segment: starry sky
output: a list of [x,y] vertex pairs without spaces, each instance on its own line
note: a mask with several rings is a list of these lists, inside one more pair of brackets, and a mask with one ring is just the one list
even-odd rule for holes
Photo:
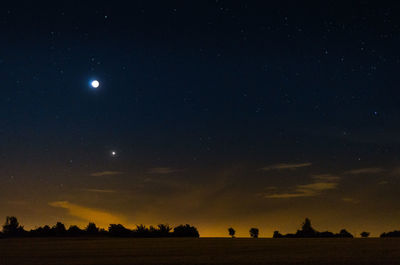
[[[305,217],[311,218],[316,229],[336,231],[344,227],[356,235],[365,230],[373,235],[400,228],[400,90],[400,5],[395,1],[149,1],[68,1],[2,4],[0,11],[0,218],[14,214],[27,229],[58,221],[82,226],[92,221],[105,228],[110,223],[120,223],[133,228],[135,224],[188,223],[197,226],[202,236],[227,236],[227,227],[234,226],[239,236],[247,236],[250,227],[259,227],[261,236],[270,237],[273,231],[294,232]],[[89,83],[94,80],[99,80],[99,87],[93,88]]]

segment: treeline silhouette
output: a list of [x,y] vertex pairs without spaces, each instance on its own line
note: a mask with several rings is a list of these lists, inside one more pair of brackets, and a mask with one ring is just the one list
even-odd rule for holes
[[334,233],[327,231],[323,232],[319,232],[314,229],[311,224],[311,220],[307,218],[306,218],[300,230],[297,230],[297,232],[293,234],[290,233],[285,235],[279,233],[279,231],[275,231],[273,234],[273,238],[353,238],[353,235],[346,230],[347,229],[343,229],[338,233]]
[[387,232],[381,234],[380,237],[400,237],[400,231],[396,230],[395,231]]
[[[137,225],[135,229],[129,229],[120,224],[110,224],[108,230],[97,227],[95,223],[89,223],[83,230],[76,225],[72,225],[67,229],[63,223],[57,222],[53,227],[47,225],[26,231],[19,223],[16,217],[12,216],[7,216],[6,221],[2,228],[2,232],[0,232],[0,237],[68,237],[91,236],[133,237],[192,237],[197,238],[200,236],[197,228],[188,224],[177,226],[173,228],[166,224],[160,224],[155,227],[153,226]],[[310,219],[306,218],[302,225],[301,229],[294,233],[282,234],[278,231],[273,232],[273,238],[352,238],[355,237],[344,228],[338,233],[328,232],[330,231],[319,232],[312,227]],[[400,237],[400,231],[396,230],[395,231],[382,233],[379,237]],[[259,238],[259,228],[251,228],[249,232],[251,238]],[[234,239],[236,231],[231,226],[228,230],[229,235]],[[371,234],[368,232],[361,232],[361,237],[367,237]]]
[[58,222],[53,226],[51,227],[47,225],[27,231],[19,223],[16,217],[12,216],[6,218],[1,235],[5,237],[67,237],[90,236],[102,236],[125,237],[192,237],[199,238],[199,233],[197,228],[188,224],[177,226],[173,228],[166,224],[160,224],[155,227],[153,226],[147,227],[144,225],[137,225],[135,229],[129,229],[120,224],[110,224],[107,230],[97,227],[95,223],[89,223],[83,230],[76,225],[72,225],[67,229],[63,223]]
[[[306,218],[300,230],[295,233],[289,233],[284,235],[277,231],[273,232],[273,238],[353,238],[354,236],[345,229],[343,229],[338,233],[328,232],[330,231],[321,232],[317,231],[312,227],[310,219]],[[400,231],[394,231],[381,234],[380,237],[400,237]],[[258,238],[259,232],[258,228],[251,228],[249,231],[250,237],[254,238]],[[236,232],[234,228],[230,227],[228,230],[228,234],[233,238],[235,238],[235,234]],[[359,234],[361,237],[365,238],[369,237],[370,233],[365,231]]]
[[[323,232],[319,232],[314,229],[311,225],[311,221],[307,217],[302,225],[301,230],[296,230],[298,231],[294,234],[289,234],[291,233],[284,235],[280,234],[279,231],[275,231],[273,235],[274,238],[310,238],[314,237],[323,238],[353,238],[353,235],[346,230],[347,229],[343,229],[338,233],[334,233],[327,231]],[[391,231],[393,232],[382,233],[379,237],[400,237],[400,231]],[[365,238],[369,237],[370,233],[365,231],[361,233],[360,234],[361,237]]]

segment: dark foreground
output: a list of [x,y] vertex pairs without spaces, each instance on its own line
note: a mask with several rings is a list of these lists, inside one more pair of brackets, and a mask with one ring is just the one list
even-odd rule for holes
[[16,264],[21,265],[38,264],[42,265],[53,264],[71,265],[104,264],[110,265],[115,264],[353,264],[400,264],[400,239],[391,238],[351,239],[244,239],[202,238],[198,239],[168,238],[155,239],[149,238],[28,238],[24,239],[0,239],[0,265]]

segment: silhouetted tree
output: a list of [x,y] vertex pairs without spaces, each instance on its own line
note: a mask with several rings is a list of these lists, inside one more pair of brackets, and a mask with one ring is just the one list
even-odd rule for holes
[[303,224],[302,225],[302,229],[297,231],[297,233],[296,233],[298,237],[316,237],[318,232],[312,228],[311,221],[309,218],[305,218],[305,220]]
[[156,227],[158,228],[156,233],[157,233],[158,236],[167,237],[165,236],[170,236],[170,233],[172,229],[168,224],[160,224]]
[[25,231],[22,226],[20,226],[18,221],[16,217],[12,216],[8,216],[7,215],[5,224],[3,226],[3,232],[4,236],[20,236],[24,235]]
[[103,228],[99,228],[99,235],[104,236],[108,235],[108,231]]
[[29,231],[29,235],[31,236],[46,237],[51,235],[50,232],[51,230],[49,226],[48,225],[44,225],[46,226],[36,228]]
[[95,223],[90,222],[87,226],[85,230],[86,234],[91,235],[98,235],[99,231],[99,229],[95,224]]
[[66,229],[64,224],[60,222],[57,222],[56,225],[54,225],[51,229],[52,234],[58,236],[65,236],[66,234]]
[[251,237],[254,238],[258,238],[259,233],[259,229],[257,228],[251,228],[249,231]]
[[159,232],[157,228],[156,228],[152,225],[150,225],[148,229],[148,232],[146,236],[153,237],[158,237]]
[[44,226],[39,228],[40,230],[40,234],[43,236],[50,236],[51,234],[51,229],[49,225],[44,225]]
[[72,225],[68,228],[67,233],[70,236],[80,236],[84,234],[84,231],[77,226],[76,225]]
[[280,231],[274,231],[273,236],[273,238],[281,238],[284,236],[278,232]]
[[361,237],[365,238],[369,237],[370,233],[365,231],[360,234],[361,236]]
[[42,234],[46,236],[50,236],[51,232],[51,227],[48,225],[44,225],[42,228]]
[[236,232],[231,226],[229,229],[228,227],[228,232],[231,237],[234,238],[235,236],[235,232]]
[[149,230],[145,225],[141,224],[139,225],[137,225],[135,230],[133,231],[136,236],[141,237],[145,237],[149,236]]
[[199,237],[199,233],[196,227],[192,226],[191,226],[188,224],[184,225],[180,225],[174,228],[173,235],[173,236],[178,237]]
[[123,225],[119,224],[110,224],[108,229],[109,235],[114,236],[123,237],[130,236],[132,233],[132,231],[124,227]]
[[305,220],[302,225],[302,231],[314,231],[314,230],[311,225],[311,220],[309,218],[305,218]]

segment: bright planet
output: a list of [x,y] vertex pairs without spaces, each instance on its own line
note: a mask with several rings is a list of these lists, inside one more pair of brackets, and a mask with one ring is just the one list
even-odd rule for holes
[[100,84],[99,81],[95,80],[94,80],[91,82],[91,86],[94,88],[98,88]]

